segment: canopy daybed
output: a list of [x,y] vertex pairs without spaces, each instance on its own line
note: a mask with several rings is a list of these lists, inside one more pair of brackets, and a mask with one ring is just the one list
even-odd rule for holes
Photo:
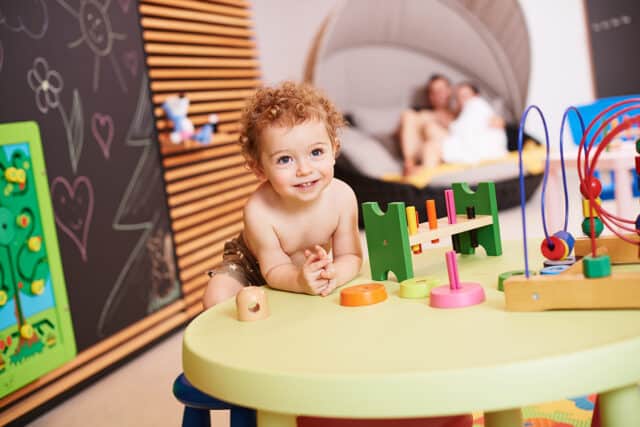
[[[453,181],[476,182],[487,179],[496,182],[499,208],[504,209],[518,204],[518,176],[514,155],[504,162],[504,168],[491,164],[449,170],[430,176],[428,183],[391,181],[383,177],[401,173],[401,163],[393,137],[403,110],[420,104],[426,81],[432,73],[441,73],[455,82],[472,80],[507,122],[509,149],[517,149],[517,121],[525,107],[530,69],[529,38],[522,11],[516,0],[489,1],[439,0],[342,0],[325,20],[318,32],[307,59],[305,79],[322,88],[346,115],[353,125],[341,136],[342,152],[336,164],[336,176],[346,181],[354,188],[359,202],[378,201],[384,208],[387,202],[400,201],[415,205],[424,216],[424,199],[435,198],[439,212],[444,212],[443,190]],[[540,170],[526,174],[526,193],[528,199],[542,180]]]

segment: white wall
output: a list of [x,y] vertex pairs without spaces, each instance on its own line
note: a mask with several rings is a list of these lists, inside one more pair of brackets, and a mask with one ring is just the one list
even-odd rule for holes
[[[586,103],[593,100],[592,75],[586,29],[583,0],[520,0],[530,33],[532,62],[528,102],[538,105],[543,111],[548,122],[552,144],[556,145],[562,113],[568,105]],[[271,84],[286,79],[302,79],[307,54],[319,26],[338,0],[253,0],[253,7],[257,41],[260,51],[264,83]],[[531,126],[526,127],[537,135],[540,131],[539,119],[530,113]]]

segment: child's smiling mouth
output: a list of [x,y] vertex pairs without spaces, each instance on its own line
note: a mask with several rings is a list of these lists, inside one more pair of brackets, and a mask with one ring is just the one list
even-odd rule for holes
[[319,180],[317,179],[315,180],[309,181],[299,184],[293,186],[299,189],[305,190],[309,189],[315,185]]

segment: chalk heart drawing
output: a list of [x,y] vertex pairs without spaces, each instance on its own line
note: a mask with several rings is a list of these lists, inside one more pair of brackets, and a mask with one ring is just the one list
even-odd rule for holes
[[128,13],[131,2],[131,0],[118,0],[120,7],[125,14]]
[[94,204],[94,193],[92,185],[88,177],[84,176],[77,176],[74,181],[72,186],[65,177],[57,177],[52,181],[51,188],[51,195],[53,203],[56,225],[72,240],[79,250],[83,261],[87,263],[87,239],[93,214]]
[[105,158],[109,160],[110,154],[110,150],[114,135],[114,125],[112,117],[108,114],[94,113],[92,117],[92,121],[91,126],[93,135],[96,141],[99,145]]
[[138,70],[138,56],[134,50],[123,53],[123,63],[126,68],[131,74],[134,78],[137,74]]

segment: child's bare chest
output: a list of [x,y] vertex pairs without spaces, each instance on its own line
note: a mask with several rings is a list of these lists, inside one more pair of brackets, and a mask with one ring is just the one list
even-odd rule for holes
[[288,254],[292,256],[299,253],[303,253],[305,249],[310,249],[317,245],[324,247],[328,252],[330,249],[331,239],[336,230],[338,225],[339,217],[337,210],[323,209],[313,209],[315,210],[304,215],[292,215],[286,217],[276,225],[277,229],[276,231],[283,249]]

